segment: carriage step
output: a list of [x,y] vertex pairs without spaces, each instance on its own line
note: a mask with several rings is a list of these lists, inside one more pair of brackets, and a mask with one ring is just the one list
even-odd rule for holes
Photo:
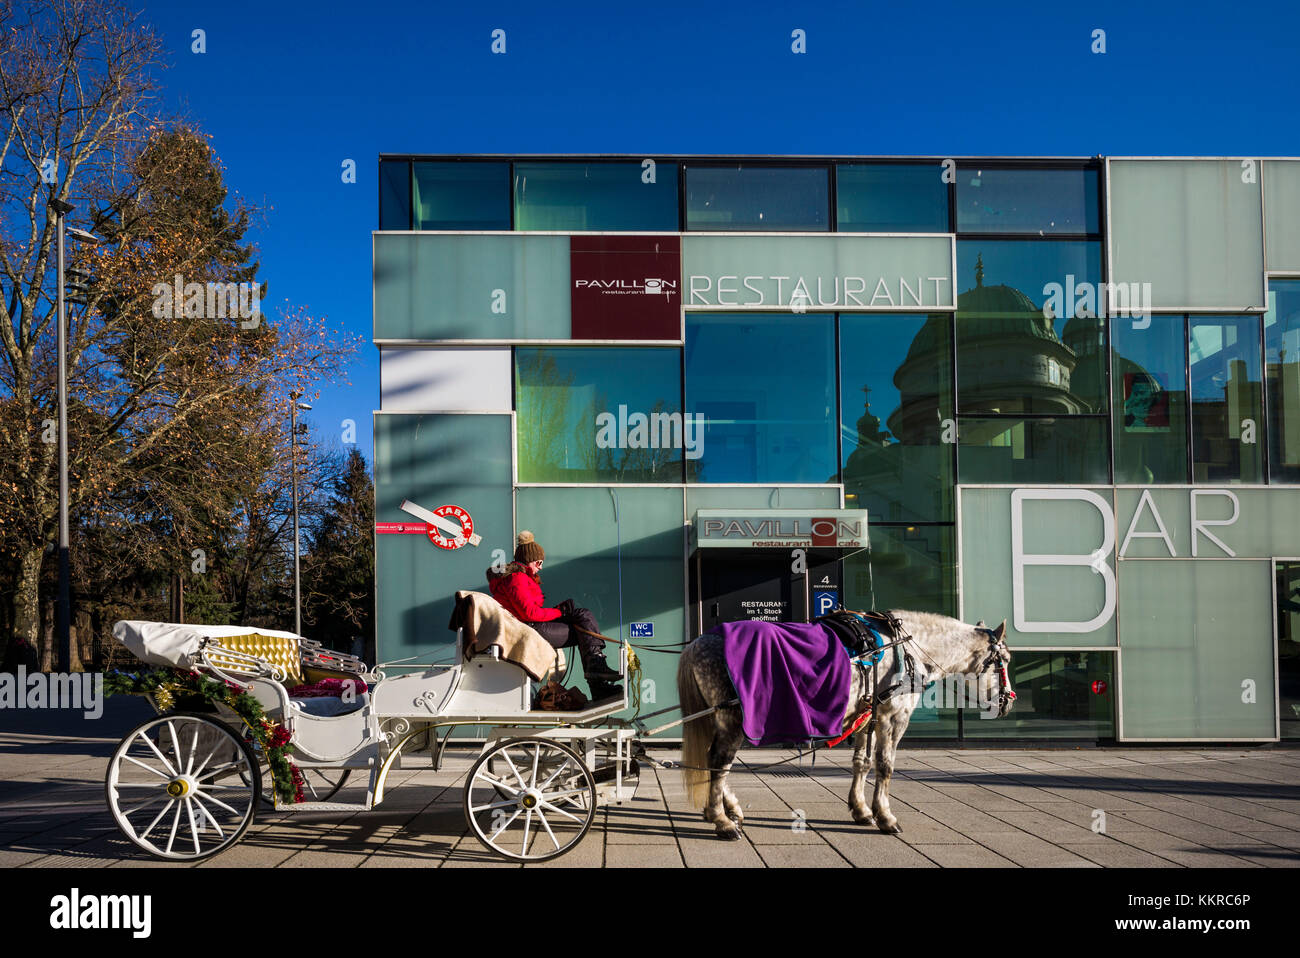
[[321,802],[303,802],[281,807],[281,811],[299,812],[318,811],[366,811],[370,809],[370,805],[365,803],[319,801]]

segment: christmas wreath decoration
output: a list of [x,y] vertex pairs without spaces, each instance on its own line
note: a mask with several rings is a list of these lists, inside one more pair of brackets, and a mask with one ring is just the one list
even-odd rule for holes
[[175,707],[177,699],[189,700],[195,704],[208,705],[224,704],[234,711],[245,724],[269,765],[274,789],[279,804],[286,805],[303,801],[303,780],[300,770],[288,757],[291,748],[289,731],[283,726],[268,719],[260,703],[243,687],[230,682],[216,680],[196,672],[168,669],[155,669],[138,674],[114,672],[105,675],[104,694],[152,695],[161,711],[169,711]]

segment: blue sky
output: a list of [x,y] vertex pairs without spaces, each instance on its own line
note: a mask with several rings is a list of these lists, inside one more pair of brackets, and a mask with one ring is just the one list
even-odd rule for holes
[[[1292,3],[1225,4],[1203,0],[1181,3],[856,3],[508,3],[448,5],[394,0],[377,3],[147,0],[142,13],[165,41],[170,68],[161,75],[162,106],[210,133],[232,193],[267,209],[250,237],[259,245],[270,304],[288,300],[367,340],[349,373],[350,385],[325,386],[311,415],[314,429],[337,442],[342,419],[355,419],[359,449],[371,458],[371,413],[379,405],[378,356],[371,339],[370,233],[377,225],[377,157],[380,152],[475,153],[689,153],[931,155],[1300,155],[1295,66],[1300,48],[1300,8]],[[491,54],[491,32],[506,30],[506,55]],[[791,31],[806,31],[807,53],[791,53]],[[194,29],[206,31],[206,54],[190,52]],[[1106,53],[1092,54],[1092,30],[1106,31]],[[345,159],[356,160],[357,183],[341,182]]]

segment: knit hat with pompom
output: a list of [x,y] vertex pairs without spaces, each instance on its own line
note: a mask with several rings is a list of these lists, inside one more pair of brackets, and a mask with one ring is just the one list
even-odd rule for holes
[[543,548],[536,541],[533,534],[528,530],[519,531],[514,557],[516,561],[527,563],[544,559],[545,555]]

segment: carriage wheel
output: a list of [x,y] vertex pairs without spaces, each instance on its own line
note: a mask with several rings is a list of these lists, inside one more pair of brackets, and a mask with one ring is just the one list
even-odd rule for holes
[[[332,768],[308,768],[299,766],[303,781],[304,801],[317,802],[329,801],[346,783],[352,770]],[[261,769],[261,801],[263,806],[268,808],[275,807],[274,788],[269,766],[259,745],[246,728],[243,736],[259,761]],[[246,772],[241,772],[241,780],[247,782],[249,778]]]
[[123,738],[110,760],[105,784],[108,807],[118,827],[130,841],[155,857],[178,861],[195,861],[210,857],[238,842],[252,823],[262,790],[257,760],[242,736],[218,719],[194,713],[173,713],[144,721]]
[[[594,779],[580,756],[568,746],[544,738],[528,738],[503,741],[482,753],[470,771],[465,790],[464,807],[468,823],[479,840],[495,853],[513,860],[539,862],[560,856],[582,841],[594,820],[597,802]],[[490,770],[501,767],[500,774]]]

